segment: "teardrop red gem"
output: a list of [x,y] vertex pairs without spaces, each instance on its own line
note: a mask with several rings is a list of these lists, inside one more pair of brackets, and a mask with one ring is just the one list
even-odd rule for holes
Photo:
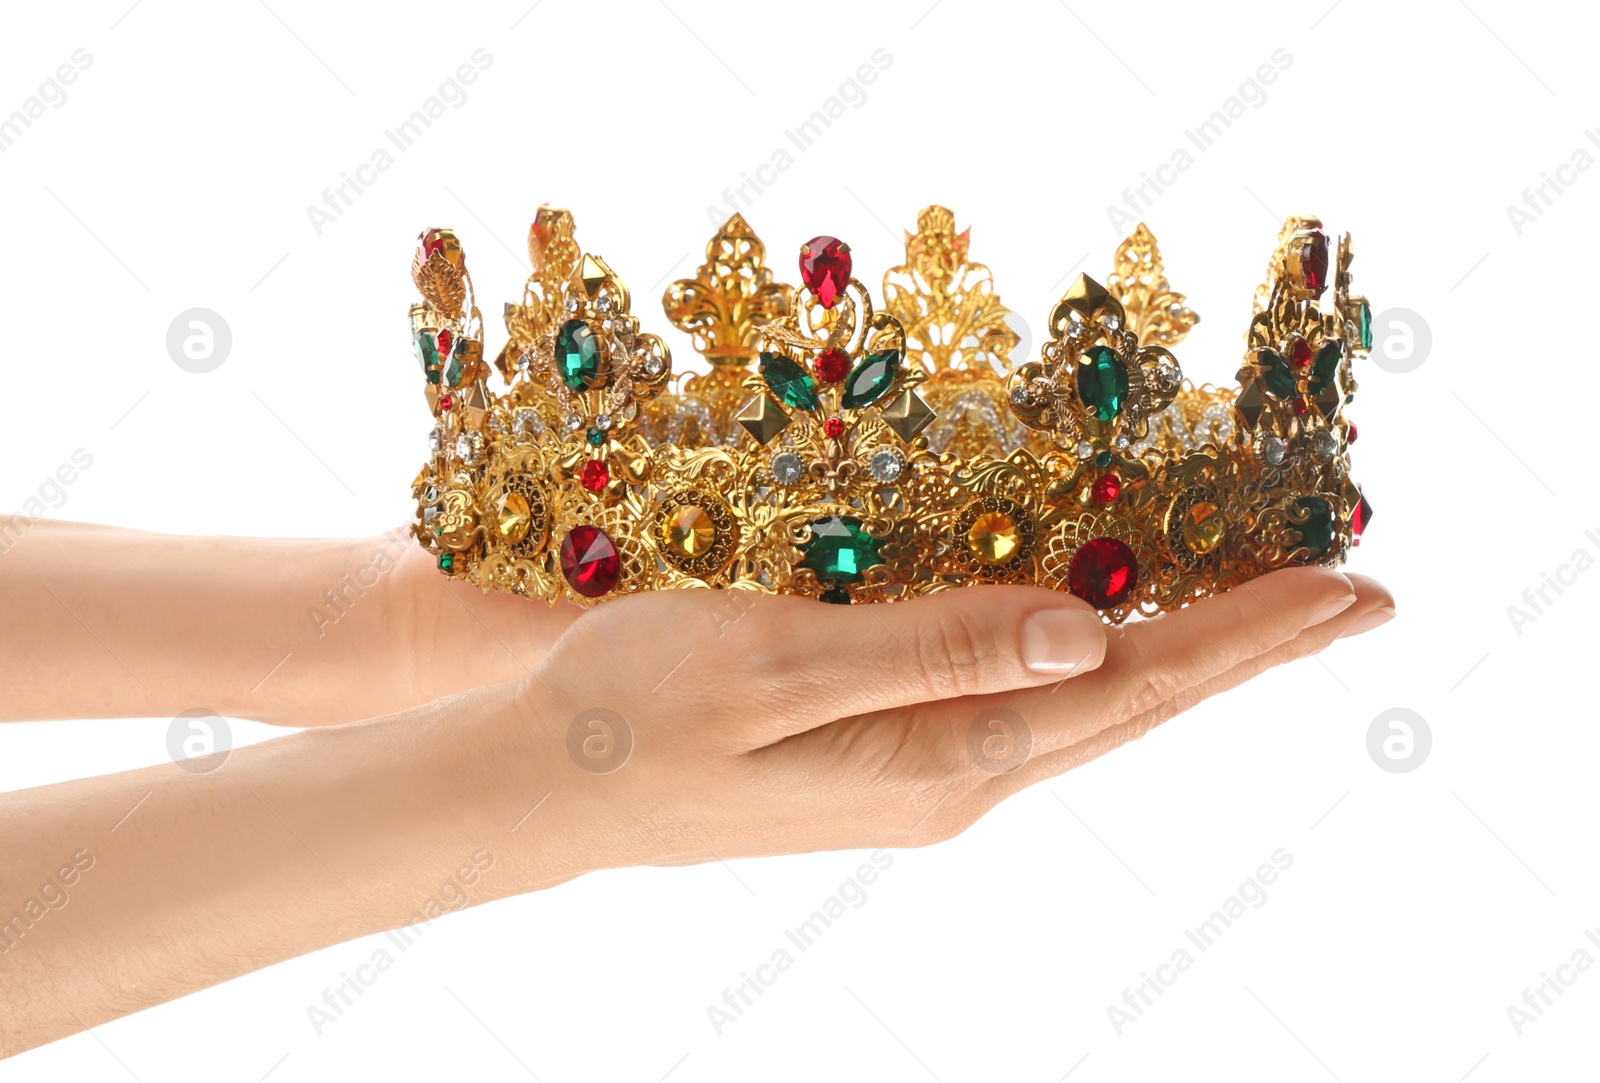
[[801,247],[799,271],[803,284],[814,293],[820,303],[826,308],[832,308],[849,284],[852,271],[852,259],[848,245],[833,236],[818,235]]

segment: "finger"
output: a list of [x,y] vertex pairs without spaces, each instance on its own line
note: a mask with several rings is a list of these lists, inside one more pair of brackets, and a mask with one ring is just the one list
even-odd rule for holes
[[1265,654],[1351,607],[1358,599],[1350,578],[1325,567],[1306,567],[1280,570],[1162,616],[1125,625],[1109,644],[1106,659],[1098,670],[1068,684],[1008,698],[1005,706],[1021,715],[1032,731],[1035,750],[1046,752],[1080,742],[1094,733],[1141,715],[1250,659]]
[[1327,621],[1311,626],[1296,637],[1190,687],[1131,719],[1084,734],[1083,738],[1063,748],[1033,756],[1028,762],[1010,774],[995,776],[986,784],[994,801],[1094,760],[1140,737],[1166,721],[1273,668],[1316,654],[1338,639],[1360,634],[1387,622],[1395,613],[1393,597],[1382,585],[1368,577],[1353,574],[1349,577],[1357,593],[1358,601]]
[[1107,629],[1096,611],[1080,599],[1047,589],[1025,586],[981,586],[956,589],[885,605],[829,605],[798,596],[752,595],[730,600],[730,592],[680,591],[620,600],[597,609],[575,624],[553,649],[543,670],[544,679],[555,682],[572,673],[579,684],[592,676],[596,656],[606,659],[611,684],[626,676],[635,695],[695,696],[702,715],[739,728],[740,738],[754,748],[842,717],[932,701],[1054,684],[1099,665],[1105,654]]

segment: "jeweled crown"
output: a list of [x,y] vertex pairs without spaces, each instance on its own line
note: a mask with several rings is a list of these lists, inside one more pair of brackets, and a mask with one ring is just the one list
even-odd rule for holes
[[646,590],[705,586],[808,595],[834,602],[886,601],[973,583],[1030,583],[1073,592],[1114,620],[1176,607],[1287,564],[1341,562],[1371,517],[1371,506],[1349,479],[1351,364],[1372,346],[1368,302],[1349,292],[1350,237],[1333,247],[1316,218],[1289,218],[1255,298],[1237,390],[1188,383],[1172,351],[1199,319],[1168,283],[1154,237],[1142,224],[1119,248],[1105,286],[1080,274],[1050,312],[1038,358],[1012,363],[1018,338],[987,267],[969,259],[969,234],[943,206],[923,209],[876,307],[844,241],[821,235],[800,246],[800,289],[775,279],[762,243],[738,214],[713,236],[695,276],[671,283],[663,299],[667,321],[688,336],[709,367],[675,376],[666,342],[641,328],[627,287],[603,259],[578,247],[570,212],[542,206],[527,236],[532,270],[520,301],[504,306],[508,340],[491,362],[507,390],[491,392],[481,319],[460,242],[448,228],[424,231],[411,271],[423,300],[410,308],[411,331],[435,422],[428,461],[415,481],[416,536],[446,574],[492,589],[583,604]]

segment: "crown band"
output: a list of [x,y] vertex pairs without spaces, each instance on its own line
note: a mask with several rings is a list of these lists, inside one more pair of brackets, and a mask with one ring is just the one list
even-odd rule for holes
[[1334,251],[1316,218],[1289,218],[1255,299],[1238,389],[1190,385],[1172,352],[1199,319],[1167,282],[1155,239],[1142,224],[1118,249],[1106,286],[1080,274],[1051,312],[1039,358],[1012,364],[1017,340],[987,267],[968,260],[969,236],[944,207],[926,207],[906,241],[906,262],[884,274],[881,307],[854,275],[850,247],[829,236],[801,246],[799,290],[775,279],[761,242],[737,214],[708,242],[706,263],[665,291],[664,312],[710,367],[674,378],[667,344],[639,327],[626,285],[601,258],[579,249],[570,212],[544,206],[528,233],[532,272],[520,302],[504,306],[509,340],[493,361],[508,390],[491,393],[480,318],[459,240],[446,228],[423,232],[411,273],[424,300],[410,308],[412,337],[436,420],[429,459],[413,485],[419,512],[413,533],[446,574],[492,589],[585,605],[637,591],[704,586],[807,595],[838,603],[891,600],[972,583],[1030,583],[1078,594],[1112,620],[1170,609],[1287,564],[1341,562],[1371,517],[1371,506],[1349,479],[1351,365],[1371,348],[1370,307],[1349,291],[1350,237],[1341,235]]

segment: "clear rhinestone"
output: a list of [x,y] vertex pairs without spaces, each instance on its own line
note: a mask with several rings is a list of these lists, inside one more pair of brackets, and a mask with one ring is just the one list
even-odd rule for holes
[[1318,461],[1325,462],[1330,461],[1338,451],[1338,441],[1332,432],[1325,428],[1316,432],[1311,439],[1310,446],[1312,454]]
[[584,427],[583,418],[577,414],[569,414],[565,420],[565,427],[567,431],[574,432]]
[[785,451],[774,455],[770,462],[771,471],[774,477],[780,484],[789,485],[799,480],[805,470],[802,461],[798,455],[792,452]]
[[435,454],[439,451],[441,442],[441,431],[439,426],[435,425],[428,435],[427,440],[430,454]]
[[1275,466],[1281,465],[1286,455],[1286,446],[1280,438],[1270,435],[1263,435],[1258,442],[1258,452],[1263,460],[1270,465]]
[[1078,442],[1075,448],[1076,456],[1081,460],[1087,460],[1093,455],[1094,449],[1092,444],[1088,440],[1083,440]]
[[1124,434],[1119,434],[1113,441],[1114,446],[1119,450],[1125,450],[1131,442],[1128,436]]
[[892,449],[882,449],[875,453],[869,461],[869,469],[874,479],[883,484],[890,484],[897,480],[903,472],[905,463],[898,452]]
[[1083,332],[1083,322],[1078,312],[1074,311],[1069,313],[1066,330],[1067,336],[1074,338],[1079,337]]
[[610,312],[612,307],[612,301],[609,295],[601,295],[596,301],[595,306],[597,310],[602,313]]
[[659,375],[662,371],[664,367],[664,361],[658,356],[651,355],[645,360],[643,368],[647,375],[653,377]]
[[1012,388],[1010,392],[1010,401],[1015,404],[1020,405],[1024,405],[1028,403],[1030,399],[1029,391],[1025,385],[1017,385]]
[[595,426],[603,431],[608,430],[612,427],[613,420],[610,414],[603,413],[596,416],[595,421]]
[[456,456],[466,462],[470,462],[474,456],[473,442],[469,434],[465,433],[458,436],[455,445]]
[[517,363],[517,367],[521,372],[526,373],[531,370],[533,362],[532,356],[529,353],[525,352],[519,356]]
[[608,331],[611,330],[613,325],[611,319],[607,319],[602,321],[601,325],[603,329]]
[[1117,330],[1121,325],[1121,319],[1115,312],[1108,312],[1101,317],[1101,322],[1104,327],[1109,330]]
[[565,304],[565,310],[569,313],[576,313],[579,308],[579,301],[574,297],[567,297]]

